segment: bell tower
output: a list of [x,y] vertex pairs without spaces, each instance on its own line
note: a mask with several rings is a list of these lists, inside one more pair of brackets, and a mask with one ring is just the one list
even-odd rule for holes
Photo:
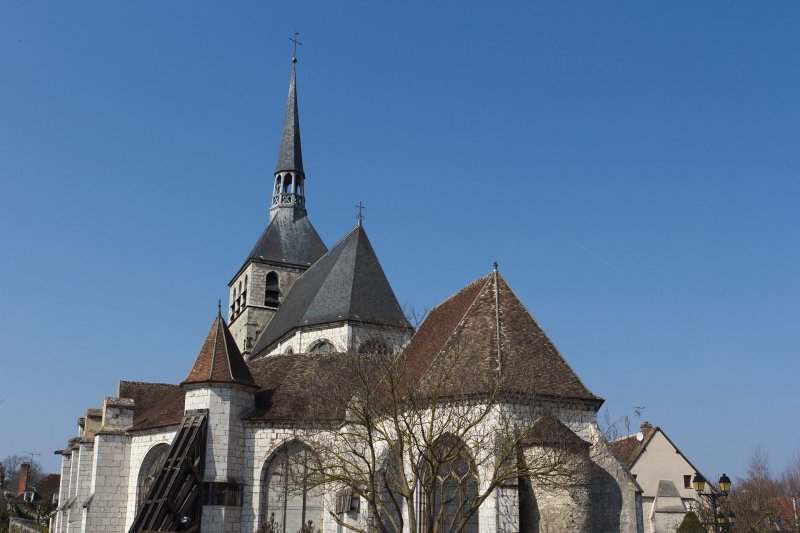
[[256,340],[272,318],[296,279],[326,252],[327,248],[307,217],[305,189],[305,173],[303,167],[297,95],[296,70],[297,59],[293,56],[291,78],[277,162],[275,169],[267,226],[253,248],[242,266],[229,284],[230,296],[228,312],[230,331],[242,354],[247,358]]

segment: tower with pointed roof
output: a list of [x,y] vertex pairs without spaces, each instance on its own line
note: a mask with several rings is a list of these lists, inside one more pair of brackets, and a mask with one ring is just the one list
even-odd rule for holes
[[283,302],[289,290],[299,276],[327,252],[327,248],[308,218],[306,206],[305,181],[300,134],[296,77],[296,59],[294,58],[282,133],[274,177],[267,226],[248,255],[240,269],[229,283],[229,301],[228,316],[231,332],[241,352],[245,355],[250,353],[254,343]]

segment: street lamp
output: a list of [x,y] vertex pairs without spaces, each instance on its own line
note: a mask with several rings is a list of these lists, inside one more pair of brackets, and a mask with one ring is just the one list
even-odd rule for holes
[[731,488],[731,480],[725,473],[721,476],[718,482],[718,491],[714,491],[712,486],[706,493],[706,480],[700,473],[696,473],[693,479],[693,485],[699,496],[705,497],[711,501],[713,522],[703,524],[705,525],[712,525],[714,529],[715,533],[721,533],[734,525],[735,521],[735,515],[732,511],[726,516],[718,508],[717,499],[728,496]]

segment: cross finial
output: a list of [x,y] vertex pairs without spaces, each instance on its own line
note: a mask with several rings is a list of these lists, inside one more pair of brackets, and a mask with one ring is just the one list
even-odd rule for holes
[[494,261],[493,264],[493,271],[496,272],[498,271],[498,265],[497,261]]
[[222,317],[221,316],[221,299],[218,299],[218,316]]
[[358,204],[354,206],[358,209],[357,222],[358,220],[358,226],[362,226],[363,218],[363,210],[366,208],[360,200]]
[[297,61],[296,50],[297,52],[297,44],[301,45],[304,43],[299,42],[297,38],[299,36],[299,32],[295,31],[293,36],[288,39],[293,42],[293,50],[292,63],[296,63]]

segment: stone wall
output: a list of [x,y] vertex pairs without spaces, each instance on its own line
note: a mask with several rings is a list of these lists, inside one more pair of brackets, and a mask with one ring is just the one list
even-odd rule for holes
[[143,432],[138,432],[131,436],[129,451],[128,467],[128,471],[126,475],[127,485],[125,523],[124,532],[132,525],[136,513],[138,475],[143,461],[147,454],[155,445],[163,443],[171,444],[177,431],[177,426]]

